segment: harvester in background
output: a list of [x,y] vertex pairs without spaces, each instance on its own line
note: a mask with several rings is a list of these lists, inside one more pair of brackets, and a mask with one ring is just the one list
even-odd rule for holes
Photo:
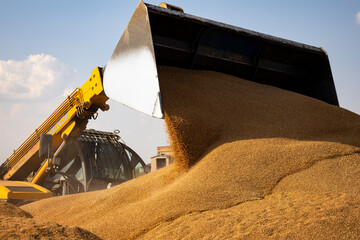
[[[208,70],[221,72],[252,81],[277,87],[309,96],[334,105],[338,105],[338,101],[327,54],[323,49],[217,22],[184,13],[181,8],[163,3],[158,6],[146,4],[141,1],[138,5],[114,51],[105,68],[96,67],[84,85],[73,92],[55,111],[5,162],[0,169],[0,177],[6,181],[0,182],[0,199],[39,199],[51,196],[49,189],[54,191],[55,181],[53,186],[47,185],[52,176],[58,176],[62,186],[77,186],[72,182],[77,174],[75,170],[69,175],[64,169],[70,162],[64,159],[74,159],[70,157],[64,157],[66,149],[75,148],[82,149],[81,144],[76,144],[77,139],[83,133],[89,119],[96,118],[98,109],[105,111],[110,110],[106,102],[110,98],[139,111],[157,118],[163,118],[163,113],[157,66],[162,65],[197,70]],[[90,164],[91,160],[82,156],[76,164]],[[83,185],[78,184],[77,189],[89,190],[85,180]],[[90,179],[88,173],[83,172],[85,179]],[[105,163],[109,159],[104,158]]]

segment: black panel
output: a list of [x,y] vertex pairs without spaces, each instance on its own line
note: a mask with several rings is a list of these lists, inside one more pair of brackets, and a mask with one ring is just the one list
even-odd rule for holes
[[221,23],[183,13],[147,4],[148,9],[156,60],[158,65],[163,65],[179,67],[190,69],[200,69],[217,71],[260,83],[267,84],[309,96],[334,105],[339,105],[327,55],[322,49],[304,44]]
[[28,186],[30,187],[23,186],[25,187],[19,186],[6,186],[6,188],[13,192],[43,192],[35,188]]

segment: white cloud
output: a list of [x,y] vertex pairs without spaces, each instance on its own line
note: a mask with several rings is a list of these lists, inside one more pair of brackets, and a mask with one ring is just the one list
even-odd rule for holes
[[40,54],[35,55],[31,55],[22,61],[8,60],[0,60],[0,98],[11,99],[31,99],[43,96],[45,88],[63,79],[66,72],[64,65],[56,58],[50,55]]
[[357,24],[359,24],[360,26],[360,11],[358,11],[356,15],[356,20]]
[[[21,104],[17,103],[13,103],[15,104],[4,104],[0,105],[0,113],[4,113],[2,114],[0,114],[0,122],[1,124],[3,120],[4,121],[11,119],[15,119],[18,113],[22,110],[21,108]],[[0,129],[1,131],[1,127],[0,125]]]

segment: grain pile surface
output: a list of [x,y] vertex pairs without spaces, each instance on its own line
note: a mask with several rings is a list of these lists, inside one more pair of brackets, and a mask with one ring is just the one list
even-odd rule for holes
[[93,239],[95,240],[100,238],[86,230],[76,227],[62,226],[58,224],[50,222],[41,222],[35,219],[27,212],[13,205],[0,201],[0,239],[45,239]]
[[360,198],[360,116],[348,111],[308,97],[269,86],[262,85],[215,72],[186,70],[160,66],[159,75],[165,119],[175,156],[175,164],[107,190],[42,200],[22,207],[38,219],[85,228],[105,239],[129,239],[133,238],[154,239],[235,239],[288,238],[319,239],[360,239]]

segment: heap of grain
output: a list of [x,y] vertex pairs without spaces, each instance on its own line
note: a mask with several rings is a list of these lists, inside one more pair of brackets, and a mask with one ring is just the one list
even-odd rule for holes
[[41,222],[35,219],[27,212],[13,205],[0,201],[0,239],[72,239],[76,240],[81,239],[101,239],[93,234],[81,228],[75,227],[62,226],[58,224],[50,222]]
[[150,239],[244,238],[248,239],[275,238],[303,238],[324,239],[359,238],[360,204],[360,116],[335,106],[291,92],[214,72],[185,70],[161,66],[159,71],[166,122],[176,159],[174,165],[107,190],[44,200],[22,207],[38,218],[82,227],[106,239],[127,239],[139,237]]

